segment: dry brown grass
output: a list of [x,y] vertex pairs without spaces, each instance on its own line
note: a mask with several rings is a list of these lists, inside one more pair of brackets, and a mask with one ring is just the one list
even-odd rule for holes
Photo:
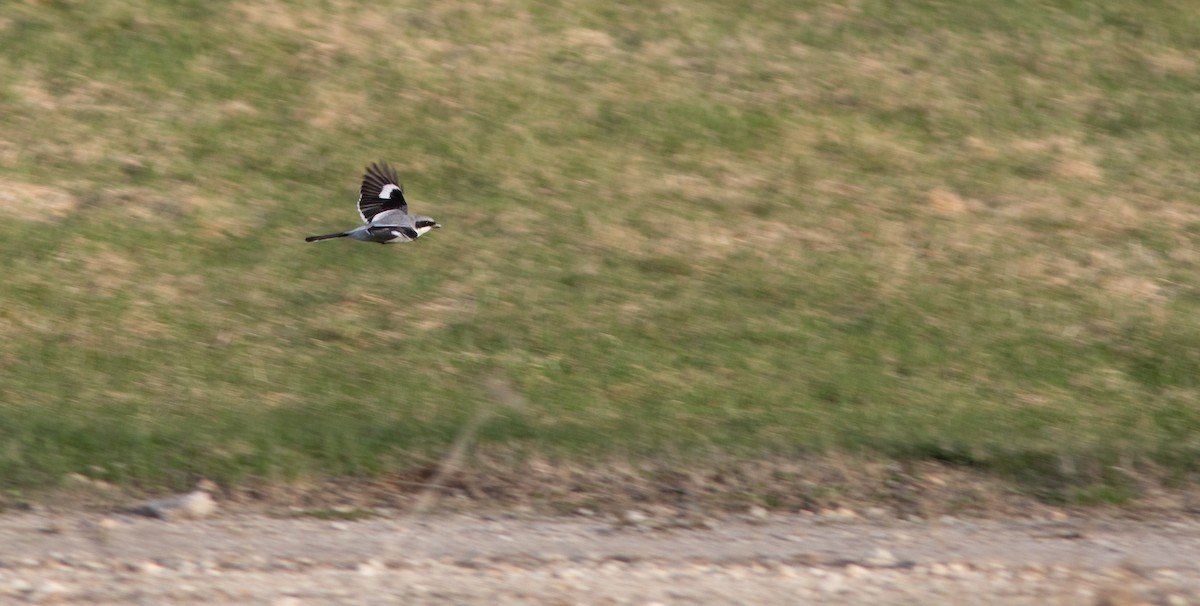
[[10,220],[45,222],[63,218],[77,206],[74,197],[66,191],[41,185],[4,180],[0,182],[0,210]]
[[[957,467],[933,463],[900,465],[853,457],[805,457],[800,459],[679,465],[614,460],[587,466],[541,458],[514,457],[512,452],[484,448],[476,451],[465,465],[456,465],[432,483],[440,464],[433,463],[372,480],[341,480],[246,486],[225,490],[224,499],[233,506],[279,509],[349,507],[410,509],[421,495],[437,496],[440,511],[506,508],[520,508],[548,513],[573,513],[580,509],[617,515],[632,508],[713,514],[740,512],[753,504],[777,511],[820,513],[848,509],[861,516],[870,508],[881,508],[890,515],[935,519],[941,516],[1046,518],[1072,509],[1047,505],[986,474],[969,472]],[[1123,505],[1123,515],[1173,516],[1183,514],[1197,496],[1149,491],[1145,499]]]

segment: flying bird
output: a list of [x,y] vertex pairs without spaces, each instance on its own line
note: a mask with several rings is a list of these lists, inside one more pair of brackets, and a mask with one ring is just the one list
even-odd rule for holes
[[343,232],[305,237],[306,242],[348,237],[358,240],[383,244],[409,242],[432,230],[442,226],[433,219],[422,215],[410,215],[402,186],[394,169],[385,162],[371,164],[366,170],[362,183],[357,208],[364,225]]

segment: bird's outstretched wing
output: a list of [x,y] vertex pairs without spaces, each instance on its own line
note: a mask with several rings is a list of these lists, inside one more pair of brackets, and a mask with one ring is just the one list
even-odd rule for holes
[[370,223],[372,218],[379,213],[389,210],[398,210],[407,214],[407,204],[402,187],[394,169],[385,162],[371,164],[366,170],[360,190],[360,196],[357,204],[359,213],[364,223]]

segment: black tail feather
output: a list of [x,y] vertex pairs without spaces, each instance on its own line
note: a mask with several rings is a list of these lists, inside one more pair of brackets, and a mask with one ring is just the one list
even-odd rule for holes
[[341,233],[327,234],[325,235],[309,236],[305,238],[305,242],[313,242],[322,240],[340,238],[349,236],[349,232],[343,232]]

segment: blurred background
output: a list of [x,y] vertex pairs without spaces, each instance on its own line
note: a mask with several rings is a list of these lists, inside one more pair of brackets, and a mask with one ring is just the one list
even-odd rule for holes
[[[1072,502],[1119,502],[1191,477],[1200,451],[1200,292],[1196,284],[1200,131],[1200,14],[1187,2],[1027,0],[652,1],[10,0],[0,9],[0,490],[19,491],[55,485],[72,474],[135,487],[181,486],[202,475],[228,485],[381,476],[436,458],[480,412],[479,450],[499,468],[535,459],[579,468],[645,460],[686,469],[719,462],[850,456],[907,463],[935,461],[1017,480],[1038,496]],[[398,167],[413,212],[435,216],[445,227],[409,245],[384,247],[347,241],[304,244],[302,236],[352,227],[362,168],[379,159]],[[496,383],[524,405],[497,404]]]

